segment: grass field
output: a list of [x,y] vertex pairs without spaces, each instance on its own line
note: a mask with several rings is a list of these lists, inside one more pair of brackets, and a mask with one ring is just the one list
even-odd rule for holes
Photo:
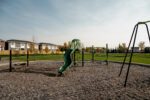
[[[29,55],[29,61],[40,60],[48,60],[59,61],[63,61],[63,55],[61,54],[50,54],[46,55],[40,54],[37,54],[33,55]],[[134,53],[133,56],[132,62],[139,63],[150,64],[150,53]],[[123,61],[125,54],[121,53],[109,53],[108,56],[108,60],[111,61]],[[106,54],[102,53],[97,53],[94,55],[94,59],[97,60],[106,60]],[[16,55],[12,56],[13,61],[14,60],[18,60],[25,61],[26,59],[26,55]],[[87,52],[84,56],[85,60],[91,60],[92,58],[92,54],[88,53]],[[76,60],[79,60],[77,61],[81,60],[82,56],[80,53],[76,53]],[[9,58],[9,56],[1,56],[2,59],[8,60]],[[127,61],[128,63],[130,55],[131,54],[128,54],[126,62]]]
[[[132,62],[139,63],[150,64],[150,53],[134,53],[133,55]],[[108,56],[108,60],[111,61],[121,61],[121,63],[124,59],[125,55],[124,53],[109,53]],[[95,54],[94,59],[97,60],[106,60],[106,54],[102,53],[103,54]],[[90,54],[86,54],[85,57],[86,60],[91,60],[92,55]],[[129,61],[130,54],[128,54],[126,62],[130,62]],[[81,56],[79,55],[78,56],[78,57],[81,61]]]

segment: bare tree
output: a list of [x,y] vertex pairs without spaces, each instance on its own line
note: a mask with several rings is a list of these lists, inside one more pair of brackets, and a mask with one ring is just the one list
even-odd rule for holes
[[32,53],[34,53],[35,49],[34,43],[30,43],[30,47],[29,51]]
[[138,45],[141,51],[144,51],[145,46],[145,42],[143,41],[139,42],[139,45]]
[[47,45],[45,48],[46,55],[49,51],[49,49]]
[[67,42],[64,42],[63,49],[63,51],[66,51],[68,49],[68,45]]
[[123,44],[119,44],[118,48],[118,52],[121,53],[122,53],[126,52],[127,48],[125,43],[121,43]]
[[122,43],[122,46],[125,50],[127,48],[126,45],[126,43]]
[[70,48],[71,46],[71,41],[69,41],[67,47]]

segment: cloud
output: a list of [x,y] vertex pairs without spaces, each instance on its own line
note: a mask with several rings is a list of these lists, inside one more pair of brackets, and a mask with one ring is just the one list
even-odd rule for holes
[[[7,36],[7,38],[16,37],[14,38],[30,39],[33,34],[38,37],[37,41],[41,42],[42,41],[56,43],[60,44],[70,40],[74,38],[78,38],[84,41],[85,45],[89,46],[93,45],[100,46],[105,46],[106,43],[109,43],[113,47],[117,46],[118,44],[123,42],[128,43],[133,28],[135,24],[139,21],[148,20],[150,15],[149,10],[150,1],[146,0],[129,0],[131,1],[122,0],[92,0],[46,0],[43,1],[39,0],[25,0],[15,0],[7,2],[3,2],[0,7],[0,37],[6,38],[5,33]],[[148,39],[143,35],[142,35],[143,39]],[[142,40],[138,38],[139,41]]]

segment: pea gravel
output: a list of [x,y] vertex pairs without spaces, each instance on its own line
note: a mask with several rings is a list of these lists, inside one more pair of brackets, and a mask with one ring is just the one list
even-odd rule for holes
[[123,87],[127,66],[123,69],[123,73],[119,78],[118,76],[121,65],[119,64],[111,63],[110,62],[108,66],[104,64],[87,62],[83,68],[80,63],[66,71],[62,77],[56,77],[57,71],[60,66],[63,65],[63,62],[38,61],[38,62],[31,63],[29,67],[24,66],[26,65],[22,65],[12,66],[14,67],[13,72],[8,72],[8,70],[5,70],[1,69],[2,68],[8,68],[8,66],[4,66],[0,67],[0,94],[0,100],[150,100],[150,68],[143,67],[135,65],[132,65],[131,68],[127,84],[127,88]]

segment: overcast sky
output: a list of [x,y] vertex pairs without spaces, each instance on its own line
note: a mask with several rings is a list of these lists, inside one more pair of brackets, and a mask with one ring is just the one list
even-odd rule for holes
[[[75,38],[77,38],[81,40],[85,46],[90,46],[92,45],[101,47],[108,43],[110,47],[117,47],[119,43],[128,43],[134,26],[138,21],[143,21],[150,20],[150,0],[0,0],[0,38],[5,40],[12,39],[19,39],[32,41],[32,37],[34,36],[36,42],[47,42],[57,44],[62,44],[65,42],[70,41]],[[140,25],[139,29],[137,41],[137,45],[141,41],[145,41],[147,46],[149,44],[145,27]]]

